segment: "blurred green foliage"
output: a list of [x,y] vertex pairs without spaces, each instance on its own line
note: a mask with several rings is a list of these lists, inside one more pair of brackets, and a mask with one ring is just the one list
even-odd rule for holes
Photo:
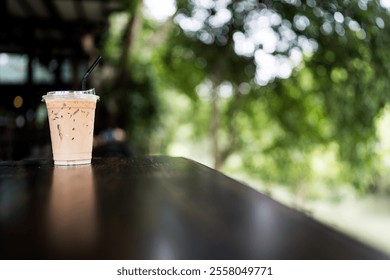
[[[387,79],[390,68],[390,24],[389,11],[377,1],[332,0],[328,1],[303,0],[259,1],[248,0],[214,1],[176,0],[177,12],[163,24],[140,16],[139,5],[131,6],[127,14],[115,19],[114,29],[108,34],[104,51],[114,65],[126,73],[124,81],[116,78],[107,90],[116,103],[112,110],[126,120],[125,126],[141,151],[150,153],[150,138],[157,138],[161,141],[160,152],[164,153],[173,140],[174,128],[165,126],[165,133],[158,134],[170,118],[176,116],[191,125],[194,139],[211,137],[214,151],[218,152],[218,169],[229,163],[229,159],[235,156],[240,158],[240,166],[244,171],[265,180],[298,186],[317,180],[314,161],[331,153],[335,155],[334,161],[323,161],[339,171],[329,174],[328,183],[340,180],[353,183],[358,189],[366,190],[376,183],[382,169],[376,150],[376,122],[389,100],[390,84]],[[266,67],[259,60],[264,52],[277,58],[291,61],[294,52],[301,54],[301,62],[294,66],[289,77],[273,76],[266,81],[259,79],[259,69]],[[183,116],[172,111],[175,96],[172,92],[188,95],[191,107]],[[275,49],[268,50],[260,23],[269,17],[268,28],[278,40]],[[252,39],[252,43],[242,44],[247,50],[239,49],[239,38]],[[123,51],[130,47],[130,53],[122,70]],[[126,34],[132,37],[131,45],[126,39]],[[136,28],[129,28],[133,18],[135,23]]]

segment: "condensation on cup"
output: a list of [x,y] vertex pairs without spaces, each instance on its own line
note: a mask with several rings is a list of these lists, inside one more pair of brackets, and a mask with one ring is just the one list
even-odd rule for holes
[[95,89],[72,91],[55,91],[49,92],[42,97],[46,104],[48,115],[54,164],[57,165],[71,165],[90,164],[92,156],[93,136],[95,113],[96,103],[99,98],[95,93]]

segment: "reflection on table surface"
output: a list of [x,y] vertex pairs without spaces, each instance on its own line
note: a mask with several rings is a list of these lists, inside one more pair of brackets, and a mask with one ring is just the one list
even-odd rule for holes
[[54,167],[51,161],[0,162],[0,258],[5,259],[390,259],[386,255],[327,227],[212,169],[188,159],[167,157],[142,157],[138,158],[100,158],[93,160],[92,165],[73,167]]
[[48,210],[47,208],[46,219],[48,230],[48,243],[59,250],[67,250],[73,247],[78,247],[87,250],[96,243],[96,235],[97,229],[96,218],[96,200],[92,168],[89,164],[79,166],[63,166],[55,167],[53,172],[52,183],[49,195]]

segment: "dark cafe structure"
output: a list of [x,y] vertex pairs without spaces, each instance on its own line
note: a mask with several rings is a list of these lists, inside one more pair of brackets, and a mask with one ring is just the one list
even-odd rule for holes
[[[42,111],[41,96],[50,90],[77,88],[84,72],[96,56],[95,50],[101,42],[101,35],[106,30],[109,13],[123,9],[124,0],[1,0],[0,5],[0,231],[0,260],[59,259],[193,259],[278,259],[282,260],[297,259],[390,259],[389,255],[381,251],[316,221],[302,213],[287,207],[243,184],[213,169],[187,158],[164,156],[108,157],[94,157],[91,164],[75,166],[54,166],[48,154],[42,153],[42,142],[50,147],[47,117]],[[267,273],[272,274],[271,269],[266,269]]]
[[123,10],[123,1],[118,0],[3,0],[0,3],[0,145],[0,160],[19,159],[33,157],[37,154],[47,154],[47,146],[49,139],[46,117],[41,99],[42,95],[51,90],[75,89],[80,87],[80,81],[91,60],[95,58],[97,48],[108,25],[108,17],[112,12]]

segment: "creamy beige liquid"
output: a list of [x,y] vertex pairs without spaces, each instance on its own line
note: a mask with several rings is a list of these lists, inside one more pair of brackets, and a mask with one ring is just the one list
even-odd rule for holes
[[91,163],[93,135],[94,121],[96,101],[94,101],[83,99],[56,99],[54,100],[46,100],[50,128],[52,149],[54,162],[57,165],[86,164]]

